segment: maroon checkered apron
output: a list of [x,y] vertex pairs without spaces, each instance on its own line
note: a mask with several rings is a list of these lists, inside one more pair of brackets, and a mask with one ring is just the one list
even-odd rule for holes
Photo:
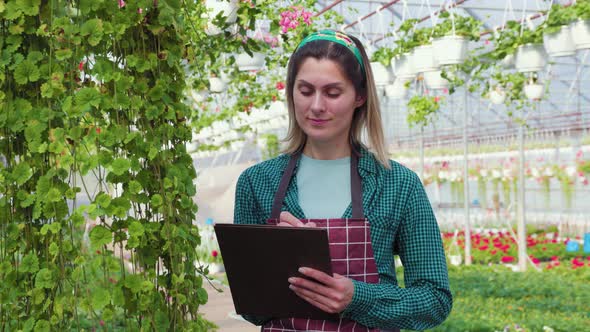
[[[370,283],[379,283],[379,277],[375,262],[371,243],[369,222],[364,217],[362,206],[361,178],[358,173],[358,156],[353,152],[351,156],[351,177],[352,219],[312,219],[302,220],[303,223],[314,222],[317,227],[327,229],[328,235],[332,269],[333,272],[355,280]],[[342,318],[336,321],[299,318],[272,319],[262,327],[261,331],[266,332],[295,331],[335,331],[376,332],[380,330],[366,327],[354,321]],[[294,172],[295,167],[301,154],[297,153],[291,156],[289,163],[281,180],[274,202],[270,220],[266,222],[273,225],[278,223],[282,205],[288,186]]]

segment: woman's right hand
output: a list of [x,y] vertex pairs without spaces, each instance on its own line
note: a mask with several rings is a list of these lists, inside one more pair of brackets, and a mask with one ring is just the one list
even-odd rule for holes
[[316,224],[313,222],[304,223],[298,219],[289,212],[285,211],[283,211],[280,215],[278,226],[293,227],[316,227]]

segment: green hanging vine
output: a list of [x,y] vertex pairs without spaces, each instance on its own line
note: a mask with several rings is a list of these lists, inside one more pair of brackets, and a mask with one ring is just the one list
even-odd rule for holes
[[[196,248],[201,241],[193,221],[197,208],[193,201],[195,169],[184,144],[191,141],[193,111],[185,104],[186,70],[182,60],[205,58],[203,53],[211,44],[220,45],[227,36],[206,37],[203,31],[204,4],[177,0],[148,0],[126,1],[84,0],[75,1],[0,0],[0,258],[0,323],[4,331],[80,330],[98,328],[129,331],[205,330],[211,325],[199,316],[198,309],[207,299],[202,276],[209,272],[196,259]],[[240,7],[241,32],[250,24],[252,7]],[[253,46],[236,40],[226,48],[239,49]]]

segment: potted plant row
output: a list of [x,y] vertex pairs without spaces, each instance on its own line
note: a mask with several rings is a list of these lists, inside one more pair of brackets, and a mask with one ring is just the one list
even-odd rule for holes
[[554,4],[546,14],[547,18],[543,24],[544,28],[544,45],[548,54],[555,57],[574,55],[576,50],[586,49],[590,48],[590,0],[582,0],[568,6],[564,6],[559,4]]

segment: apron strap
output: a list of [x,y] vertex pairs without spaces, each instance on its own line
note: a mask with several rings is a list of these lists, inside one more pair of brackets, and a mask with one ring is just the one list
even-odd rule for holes
[[279,187],[275,195],[272,209],[270,219],[279,219],[283,202],[286,195],[287,190],[295,168],[300,157],[301,152],[297,152],[292,154],[280,182]]
[[351,161],[350,163],[351,167],[350,171],[351,177],[351,196],[352,214],[352,218],[359,219],[363,219],[365,218],[362,205],[362,191],[361,178],[358,172],[358,156],[356,151],[352,148],[351,155]]
[[[352,218],[359,219],[365,219],[362,204],[362,189],[361,178],[358,172],[358,152],[354,149],[352,149],[351,154],[350,170],[351,178],[351,194]],[[291,155],[289,162],[284,172],[274,199],[270,217],[272,219],[279,219],[283,204],[289,184],[294,172],[297,163],[301,156],[301,152],[297,152]]]

